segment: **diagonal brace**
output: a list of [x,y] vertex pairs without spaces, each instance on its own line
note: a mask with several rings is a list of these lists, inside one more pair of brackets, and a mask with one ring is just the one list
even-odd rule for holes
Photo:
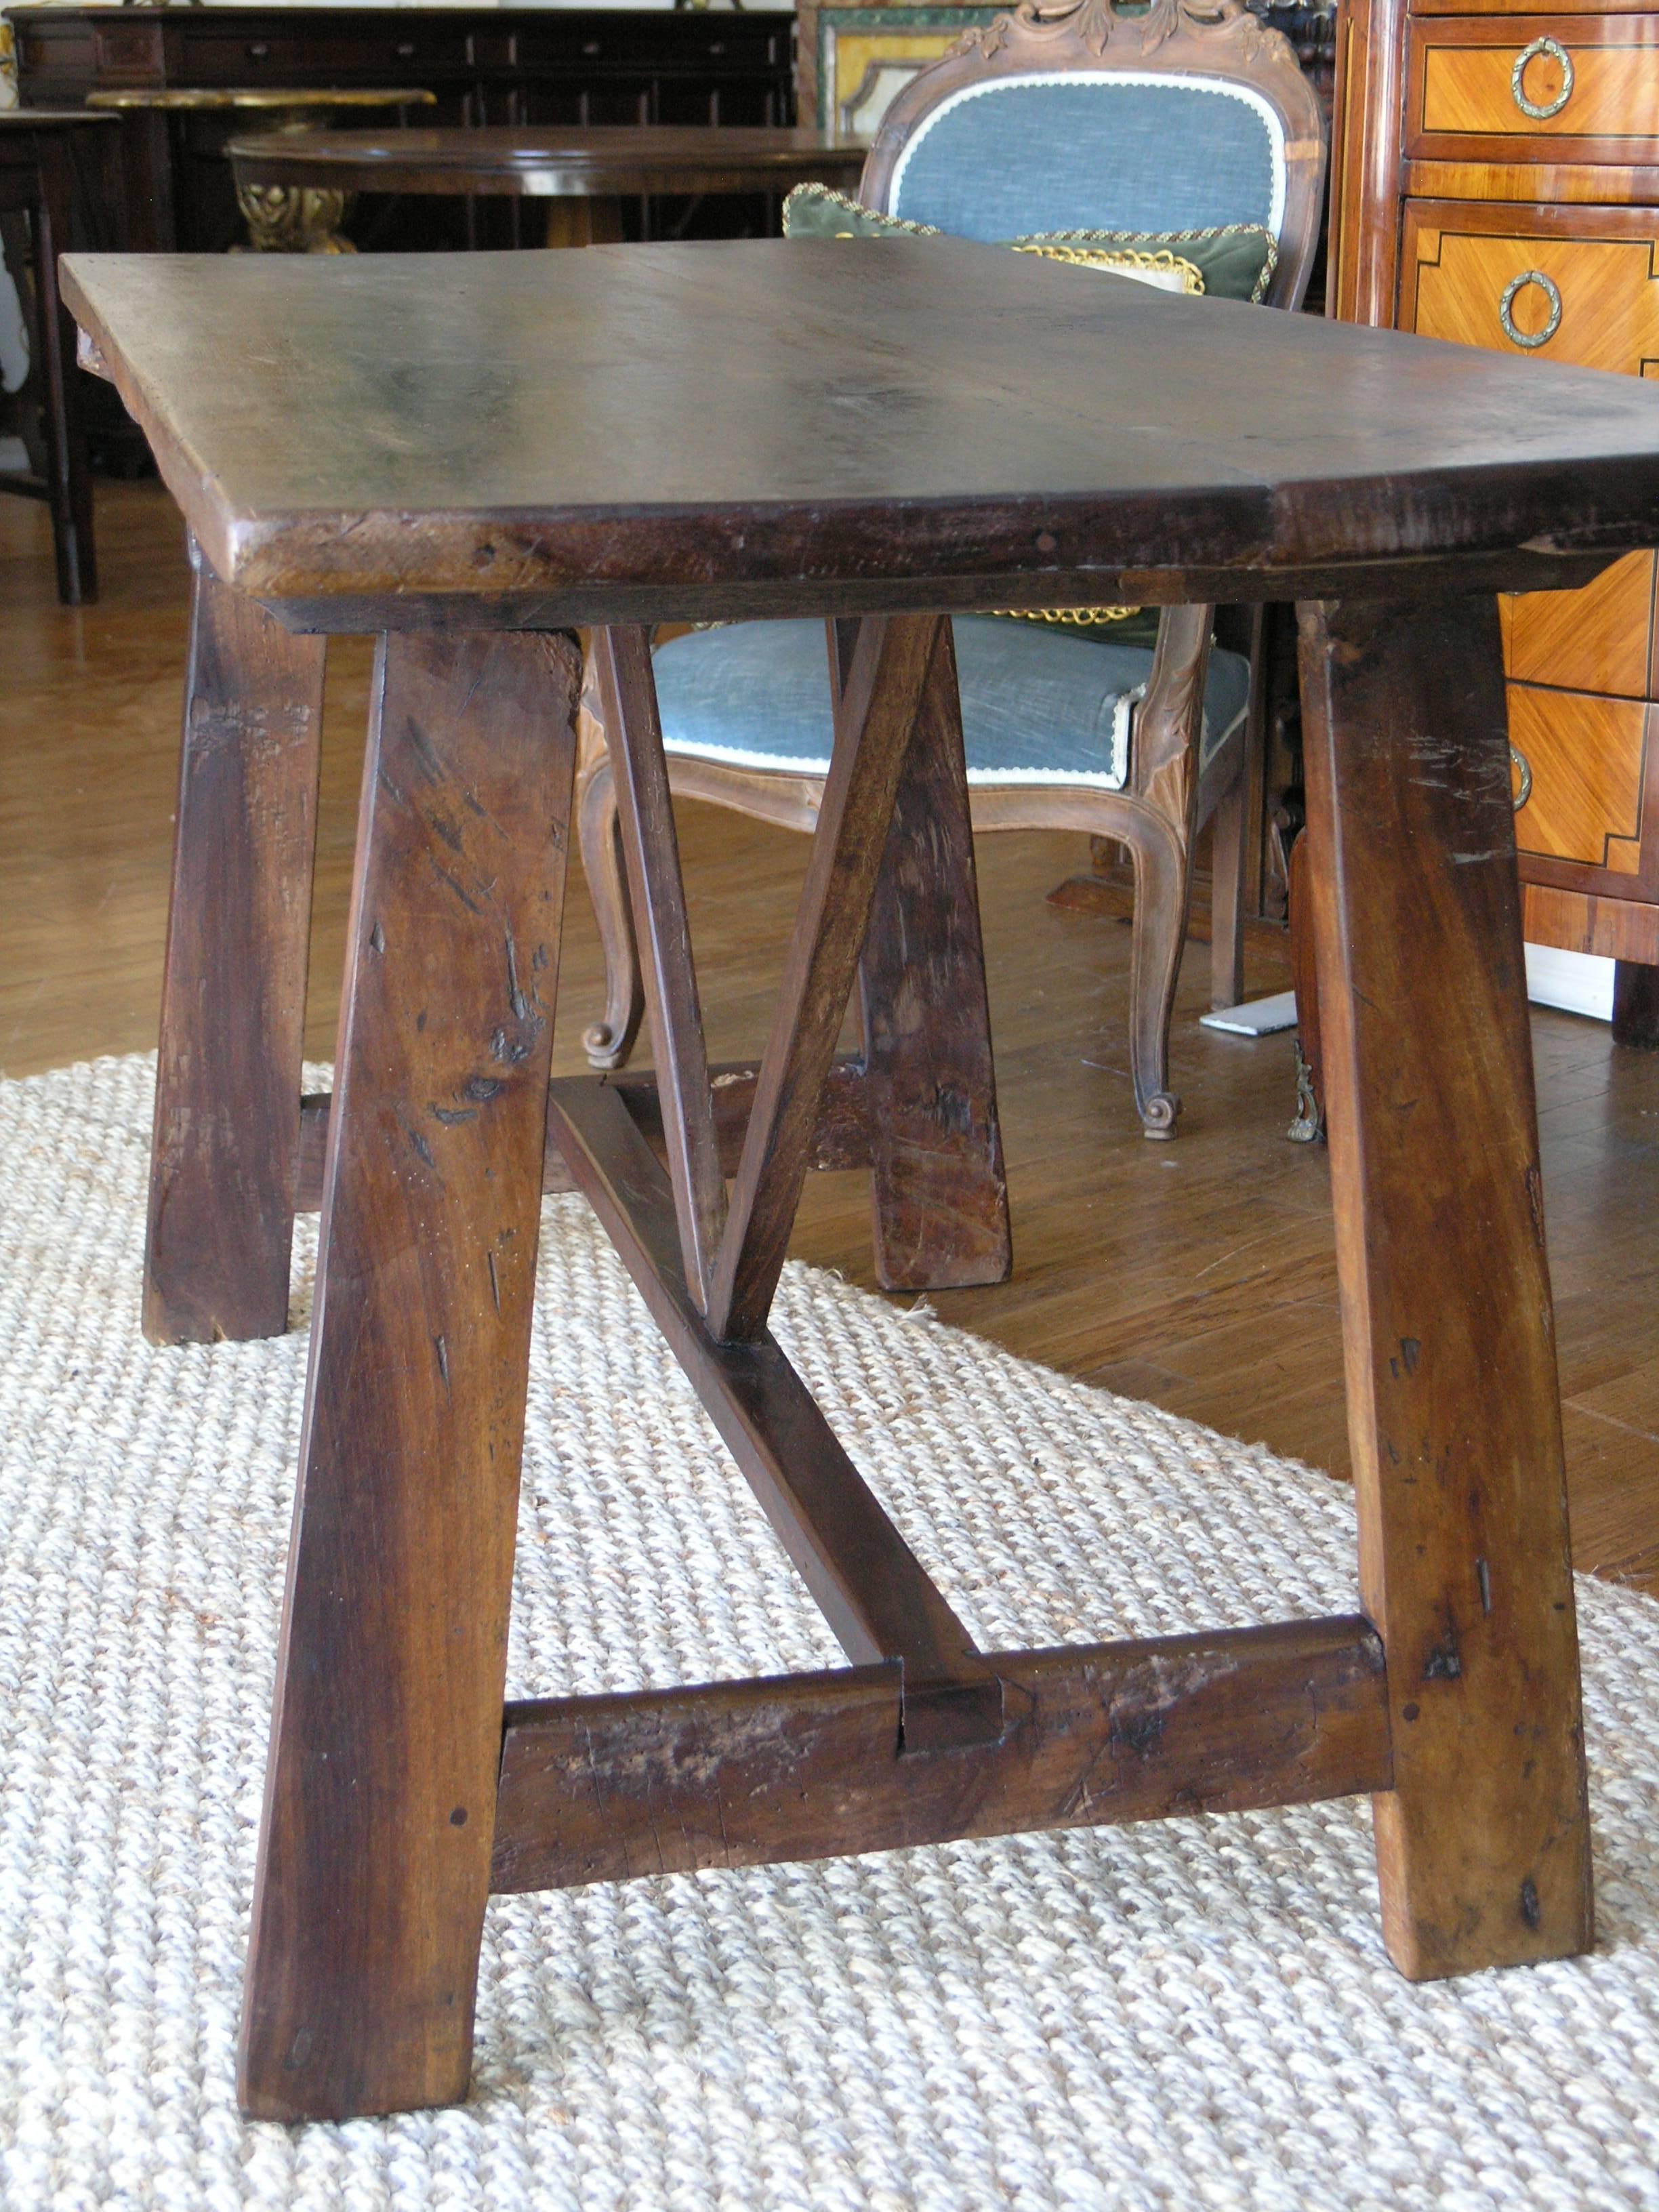
[[855,1468],[801,1380],[769,1333],[738,1344],[714,1340],[695,1307],[679,1268],[666,1177],[616,1087],[586,1079],[562,1079],[550,1086],[548,1133],[629,1271],[659,1328],[833,1632],[854,1664],[892,1659],[902,1662],[901,1735],[907,1752],[995,1739],[1004,1729],[1005,1687]]
[[620,829],[658,1075],[662,1125],[686,1281],[699,1310],[708,1305],[710,1276],[726,1218],[726,1195],[712,1104],[706,1048],[647,630],[641,625],[615,625],[594,629],[592,647],[613,775]]
[[763,1331],[806,1175],[819,1097],[849,998],[900,782],[944,616],[864,617],[836,700],[834,750],[778,1004],[705,1309],[713,1335],[729,1341],[757,1338]]

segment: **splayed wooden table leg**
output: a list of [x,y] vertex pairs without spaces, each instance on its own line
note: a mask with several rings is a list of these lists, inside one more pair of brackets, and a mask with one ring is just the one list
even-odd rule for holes
[[337,2117],[455,2101],[467,2092],[477,1961],[489,1881],[538,1237],[546,1100],[574,766],[578,655],[566,637],[390,637],[380,646],[325,1170],[316,1310],[249,1965],[240,2084],[244,2109],[261,2118]]
[[1498,629],[1493,600],[1486,596],[1425,602],[1324,604],[1301,611],[1309,836],[1364,1602],[1387,1650],[1395,1786],[1376,1800],[1376,1837],[1386,1942],[1396,1965],[1414,1979],[1580,1953],[1592,1942],[1589,1830],[1553,1309],[1546,1253]]
[[290,1255],[299,1162],[302,1054],[325,641],[289,634],[257,602],[226,588],[192,544],[193,592],[173,878],[164,978],[143,1296],[143,1328],[154,1343],[208,1342],[280,1334],[287,1326]]

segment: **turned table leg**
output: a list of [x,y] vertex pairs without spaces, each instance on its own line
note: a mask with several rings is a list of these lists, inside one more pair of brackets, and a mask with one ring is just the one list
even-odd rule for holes
[[579,678],[574,642],[559,635],[391,636],[380,646],[325,1170],[316,1308],[247,1980],[240,2088],[248,2114],[280,2120],[380,2112],[458,2101],[468,2088],[474,1990],[491,1850]]
[[153,1343],[207,1342],[279,1334],[285,1329],[300,1136],[301,1068],[325,652],[322,638],[290,635],[258,603],[226,589],[192,544],[193,591],[172,890],[164,975],[143,1310],[143,1331]]
[[1546,1256],[1498,629],[1493,600],[1485,596],[1422,604],[1326,603],[1301,610],[1310,852],[1364,1602],[1386,1646],[1395,1786],[1375,1801],[1385,1941],[1400,1969],[1413,1979],[1580,1953],[1594,1940],[1577,1644],[1551,1295]]

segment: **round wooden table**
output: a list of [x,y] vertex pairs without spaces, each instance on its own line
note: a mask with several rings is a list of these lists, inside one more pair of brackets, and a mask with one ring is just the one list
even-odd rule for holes
[[578,245],[621,240],[621,200],[635,196],[787,192],[800,182],[821,182],[849,190],[856,186],[867,149],[863,144],[806,128],[620,125],[528,128],[418,128],[381,132],[315,129],[233,140],[228,148],[240,192],[264,188],[299,187],[416,195],[501,196],[548,200],[547,245]]

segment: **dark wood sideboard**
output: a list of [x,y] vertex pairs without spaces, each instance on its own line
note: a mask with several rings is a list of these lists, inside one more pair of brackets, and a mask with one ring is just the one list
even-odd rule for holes
[[[780,125],[794,121],[793,14],[778,10],[713,14],[623,10],[346,8],[300,11],[277,7],[23,6],[8,11],[15,31],[21,99],[27,106],[77,106],[94,89],[408,86],[432,90],[439,102],[422,120],[474,125],[595,123]],[[103,179],[88,193],[106,246],[144,250],[222,250],[240,234],[223,141],[247,120],[222,113],[169,114],[125,114]],[[742,204],[708,202],[711,225],[743,224]],[[427,210],[427,224],[442,224],[443,211]]]

